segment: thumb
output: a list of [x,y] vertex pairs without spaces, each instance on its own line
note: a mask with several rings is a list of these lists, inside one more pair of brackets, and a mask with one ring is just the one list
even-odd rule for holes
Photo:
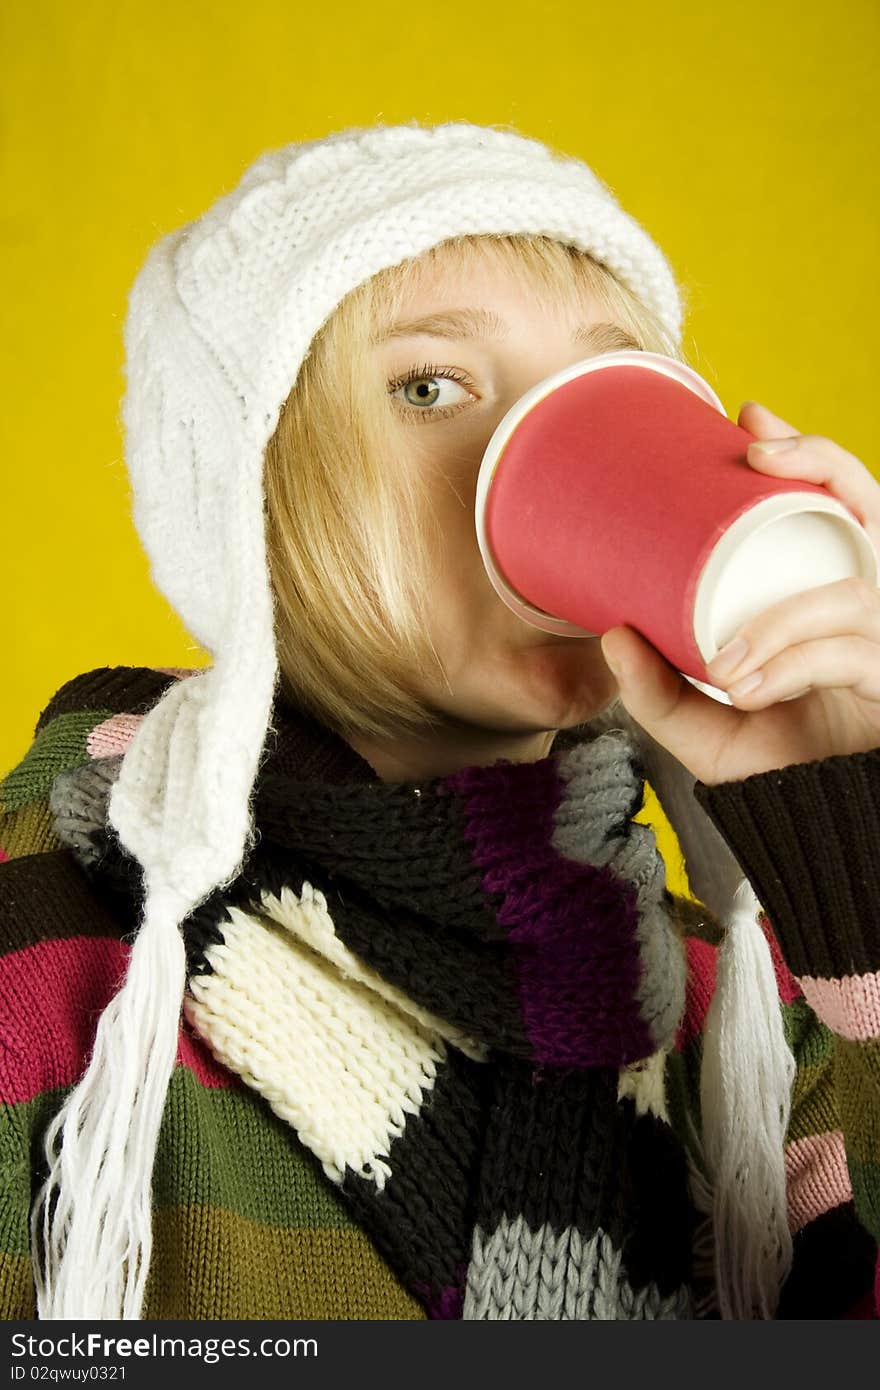
[[629,713],[645,728],[652,732],[651,726],[661,723],[672,714],[682,694],[683,679],[665,658],[632,627],[620,626],[609,630],[601,637],[601,648],[606,661],[617,681],[621,698]]
[[731,710],[697,690],[640,634],[627,625],[607,630],[600,640],[603,656],[617,681],[621,700],[630,716],[698,778],[708,775],[717,752],[731,732]]

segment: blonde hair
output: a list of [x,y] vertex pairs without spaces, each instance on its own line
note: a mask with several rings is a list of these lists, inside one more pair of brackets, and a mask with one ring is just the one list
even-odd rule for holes
[[276,640],[282,689],[289,700],[341,734],[360,732],[383,736],[436,723],[436,717],[416,691],[419,675],[444,673],[428,635],[431,569],[439,542],[419,471],[394,468],[393,406],[369,343],[379,324],[392,321],[415,277],[439,261],[451,277],[481,256],[500,258],[530,293],[561,307],[586,290],[643,349],[686,360],[662,322],[609,270],[589,254],[546,237],[481,235],[449,239],[420,256],[378,273],[345,297],[316,335],[266,449],[264,481],[268,563],[276,607]]

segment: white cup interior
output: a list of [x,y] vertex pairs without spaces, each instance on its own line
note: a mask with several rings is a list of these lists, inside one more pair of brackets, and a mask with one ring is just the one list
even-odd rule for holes
[[877,558],[867,533],[838,501],[815,494],[787,493],[773,495],[744,514],[724,533],[707,561],[699,580],[694,610],[694,636],[702,657],[708,663],[744,622],[791,595],[854,575],[877,583]]

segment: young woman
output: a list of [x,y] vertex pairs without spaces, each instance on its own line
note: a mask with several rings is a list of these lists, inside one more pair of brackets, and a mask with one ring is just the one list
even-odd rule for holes
[[[494,427],[523,391],[569,363],[626,345],[681,357],[681,295],[663,255],[587,166],[508,131],[459,124],[350,131],[264,155],[205,216],[154,246],[132,290],[127,325],[126,449],[137,524],[158,584],[213,660],[205,671],[106,667],[71,679],[42,711],[32,749],[0,786],[4,1143],[1,1286],[5,1317],[569,1318],[871,1316],[880,1200],[880,950],[875,903],[880,726],[880,592],[859,582],[829,585],[769,609],[712,666],[732,707],[695,690],[633,630],[561,640],[530,628],[499,600],[482,567],[473,520],[476,471]],[[790,442],[781,455],[749,448],[750,466],[826,484],[880,541],[880,488],[858,459],[748,403],[738,421],[761,440]],[[637,821],[647,775],[679,834],[696,903],[672,896],[652,831]]]

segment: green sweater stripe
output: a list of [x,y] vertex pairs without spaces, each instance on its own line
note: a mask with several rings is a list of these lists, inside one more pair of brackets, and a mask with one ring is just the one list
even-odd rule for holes
[[817,1017],[802,995],[790,1003],[782,1005],[783,1024],[787,1042],[800,1063],[806,1067],[822,1068],[831,1060],[834,1049],[834,1034]]
[[48,796],[54,779],[62,772],[88,761],[90,756],[87,749],[87,737],[95,727],[114,713],[111,709],[74,712],[58,715],[42,728],[21,761],[0,781],[0,807],[7,812],[15,811],[32,802]]
[[811,1065],[798,1069],[793,1089],[791,1112],[786,1142],[790,1143],[802,1139],[840,1129],[839,1105],[830,1068]]
[[[880,1039],[859,1042],[837,1039],[834,1067],[840,1100],[840,1122],[845,1138],[848,1158],[856,1161],[863,1170],[862,1179],[872,1190],[871,1204],[875,1213],[880,1214],[880,1112],[876,1099],[880,1086]],[[874,1229],[880,1233],[880,1219]]]
[[880,1165],[876,1162],[865,1163],[852,1156],[852,1150],[848,1148],[847,1158],[856,1210],[866,1228],[875,1232],[880,1231]]
[[155,1202],[161,1207],[190,1204],[219,1204],[245,1219],[269,1225],[342,1230],[355,1225],[314,1157],[301,1145],[291,1127],[273,1113],[266,1102],[251,1089],[225,1090],[204,1087],[191,1072],[179,1066],[174,1073],[162,1125],[157,1172],[162,1175],[155,1190]]
[[[206,1087],[187,1069],[179,1065],[173,1072],[160,1134],[153,1202],[160,1208],[176,1208],[194,1205],[226,1207],[235,1215],[253,1223],[303,1229],[344,1230],[356,1225],[313,1156],[300,1144],[290,1127],[271,1112],[261,1097],[249,1090],[224,1090]],[[7,1106],[7,1122],[0,1126],[0,1171],[10,1176],[8,1195],[11,1209],[7,1220],[0,1220],[0,1248],[13,1255],[29,1250],[27,1218],[31,1195],[29,1182],[30,1162],[23,1156],[21,1135],[41,1135],[67,1092],[58,1088],[16,1106]]]

